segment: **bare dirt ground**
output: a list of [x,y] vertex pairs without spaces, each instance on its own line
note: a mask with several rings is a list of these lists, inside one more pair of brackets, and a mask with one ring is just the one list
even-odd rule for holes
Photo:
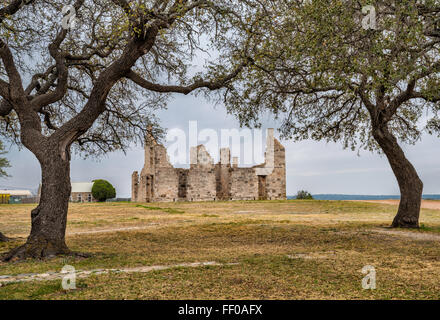
[[[362,202],[373,203],[382,204],[395,205],[395,206],[399,205],[400,200],[395,200],[389,199],[391,200],[351,200],[349,201],[358,202]],[[422,208],[427,209],[440,210],[440,201],[434,200],[423,200],[422,203]]]
[[[144,273],[164,270],[176,268],[190,268],[210,266],[222,266],[227,264],[220,264],[214,261],[204,262],[185,263],[174,265],[167,265],[147,266],[131,268],[96,269],[95,270],[75,271],[74,273],[77,278],[86,278],[95,275],[99,275],[111,273]],[[12,276],[0,276],[0,287],[7,284],[34,281],[48,281],[61,279],[66,276],[67,272],[49,272],[51,273],[33,274],[24,274]],[[234,265],[234,263],[230,263],[226,265]]]
[[438,234],[424,233],[420,233],[412,231],[397,231],[390,229],[372,229],[371,231],[373,232],[382,234],[408,238],[419,241],[440,241],[440,235]]

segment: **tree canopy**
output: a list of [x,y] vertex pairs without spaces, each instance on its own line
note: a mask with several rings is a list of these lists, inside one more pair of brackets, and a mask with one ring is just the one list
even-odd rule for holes
[[397,142],[414,143],[419,139],[423,130],[433,133],[439,130],[440,84],[440,48],[439,37],[440,5],[438,1],[386,0],[343,1],[335,0],[310,1],[280,0],[275,5],[264,7],[265,17],[259,21],[258,28],[253,34],[252,43],[258,48],[252,56],[254,63],[242,73],[236,83],[236,89],[227,98],[229,111],[238,116],[244,125],[259,124],[261,113],[270,112],[283,119],[281,130],[285,137],[297,140],[306,139],[333,141],[342,141],[344,146],[354,149],[361,148],[383,151],[387,157],[399,183],[402,199],[395,226],[417,226],[423,184]]
[[[114,150],[124,150],[135,143],[143,143],[147,132],[157,138],[163,133],[154,112],[164,106],[172,93],[185,94],[223,89],[222,92],[231,90],[230,83],[251,61],[246,52],[253,50],[248,42],[258,7],[264,6],[264,2],[244,0],[73,0],[70,6],[60,0],[3,0],[0,6],[0,118],[0,132],[6,139],[24,145],[38,158],[42,171],[41,203],[32,212],[32,229],[26,243],[10,252],[5,259],[40,258],[46,256],[71,253],[65,242],[68,202],[71,190],[70,177],[71,149],[85,155],[101,155]],[[206,63],[199,63],[202,58]]]
[[305,190],[301,190],[297,192],[296,199],[299,200],[312,200],[314,199],[311,193]]
[[105,180],[99,179],[101,180],[95,180],[92,189],[92,194],[95,199],[101,202],[108,200],[106,199],[111,199],[116,197],[116,191],[112,184],[109,182]]
[[[165,107],[171,93],[187,94],[201,88],[213,90],[223,87],[248,63],[243,54],[245,35],[237,26],[244,23],[251,10],[246,1],[239,0],[229,1],[186,0],[174,1],[142,0],[76,0],[70,9],[63,10],[66,6],[66,1],[6,0],[0,10],[0,40],[2,61],[0,95],[3,99],[0,109],[2,134],[8,139],[20,144],[20,112],[11,100],[20,94],[26,98],[35,113],[32,117],[36,130],[41,130],[45,136],[72,135],[75,150],[85,155],[100,155],[113,150],[124,149],[136,142],[143,143],[147,129],[151,126],[153,135],[160,137],[163,132],[154,111]],[[206,57],[204,67],[193,67],[202,54]],[[209,57],[208,49],[219,53],[213,58]],[[75,24],[68,19],[75,12]],[[234,41],[241,49],[230,46]],[[69,29],[62,27],[66,23]]]
[[1,155],[5,155],[7,153],[4,149],[4,146],[2,141],[0,139],[0,178],[9,176],[7,172],[6,173],[6,169],[10,167],[10,165],[9,160],[5,157],[1,157]]
[[[372,135],[370,116],[381,116],[378,120],[387,122],[391,131],[405,142],[414,143],[420,137],[421,129],[418,122],[426,111],[433,119],[438,119],[440,95],[440,54],[439,39],[435,37],[440,31],[436,22],[440,20],[440,4],[436,1],[423,1],[423,5],[410,0],[396,1],[339,1],[335,0],[309,1],[281,0],[278,4],[266,9],[266,19],[260,21],[259,27],[261,31],[253,39],[259,48],[253,56],[255,63],[242,73],[236,94],[229,97],[229,110],[241,118],[242,123],[248,125],[259,124],[259,116],[266,111],[273,112],[283,119],[282,131],[286,137],[301,139],[327,140],[334,141],[342,140],[346,147],[377,149],[377,144]],[[375,8],[377,22],[376,29],[365,29],[362,24],[364,17],[362,9],[368,5]]]

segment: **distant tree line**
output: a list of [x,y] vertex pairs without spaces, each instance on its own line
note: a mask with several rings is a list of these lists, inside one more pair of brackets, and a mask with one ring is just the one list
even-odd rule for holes
[[296,196],[297,201],[298,200],[312,200],[314,199],[311,193],[307,191],[303,190],[299,190]]

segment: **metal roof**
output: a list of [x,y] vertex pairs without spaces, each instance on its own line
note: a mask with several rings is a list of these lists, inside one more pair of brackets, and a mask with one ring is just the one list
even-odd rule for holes
[[93,182],[83,182],[79,183],[72,183],[72,193],[85,193],[92,192],[92,188],[94,184]]
[[0,194],[8,194],[12,196],[23,196],[32,197],[32,192],[28,190],[12,190],[2,189],[4,190],[0,190]]

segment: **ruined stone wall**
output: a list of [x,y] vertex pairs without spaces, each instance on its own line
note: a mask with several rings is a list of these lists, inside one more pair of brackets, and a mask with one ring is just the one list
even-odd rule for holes
[[190,169],[188,174],[187,197],[187,201],[214,201],[217,199],[216,190],[216,178],[214,166],[210,168],[194,168]]
[[230,200],[258,200],[258,177],[255,172],[255,168],[232,168],[230,182],[231,182],[230,191],[231,196]]
[[179,179],[175,169],[173,168],[156,168],[156,174],[154,177],[154,183],[153,188],[154,192],[153,201],[156,202],[163,202],[161,201],[168,202],[177,201],[179,197],[178,192]]
[[138,201],[141,202],[148,202],[151,200],[147,198],[147,176],[141,174],[139,179],[138,192]]
[[140,175],[136,170],[132,175],[132,202],[148,202],[153,201],[153,191],[151,185],[155,182],[151,180],[154,173],[155,165],[155,144],[151,145],[146,144],[144,152],[144,165],[142,169]]
[[158,145],[154,146],[147,146],[145,149],[145,159],[144,166],[141,172],[141,175],[153,175],[155,172],[155,165],[157,160],[156,156],[156,151],[160,151],[160,147],[161,146]]
[[286,200],[286,177],[285,154],[285,149],[278,140],[274,139],[274,169],[272,174],[268,175],[266,179],[267,199],[270,200]]
[[139,198],[138,200],[139,194],[139,175],[137,171],[134,171],[132,175],[132,190],[131,201],[134,202],[139,202]]
[[153,195],[152,200],[157,202],[166,201],[166,202],[178,200],[179,186],[179,178],[178,173],[169,161],[166,149],[163,145],[156,145],[154,148],[154,170],[153,191]]
[[191,149],[191,166],[188,172],[187,179],[187,201],[215,201],[217,198],[216,173],[215,167],[212,159],[203,145]]
[[216,180],[216,194],[217,200],[225,201],[230,199],[231,195],[231,165],[230,148],[224,148],[220,150],[220,162],[215,166]]
[[231,168],[232,167],[219,164],[218,163],[215,167],[216,187],[216,196],[217,200],[224,201],[229,200],[231,196]]
[[186,201],[187,199],[187,194],[188,176],[189,170],[187,169],[176,169],[176,172],[178,176],[179,180],[178,191],[178,195],[179,201]]
[[220,150],[220,162],[214,166],[213,160],[203,145],[190,149],[190,169],[179,169],[172,166],[168,158],[166,148],[150,139],[147,143],[145,150],[145,164],[140,174],[134,172],[132,176],[132,202],[138,202],[163,201],[167,202],[174,201],[202,201],[229,200],[286,199],[286,179],[285,150],[279,141],[273,138],[273,129],[269,129],[267,142],[266,157],[265,163],[251,168],[238,168],[238,158],[234,158],[231,166],[231,157],[230,150],[226,148]]

